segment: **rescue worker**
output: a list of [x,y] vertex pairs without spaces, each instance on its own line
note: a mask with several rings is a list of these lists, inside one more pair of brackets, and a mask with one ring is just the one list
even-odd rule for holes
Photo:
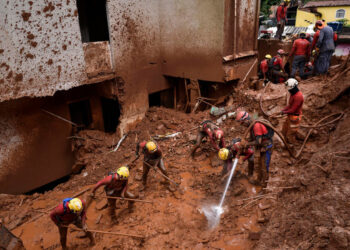
[[91,232],[87,231],[88,229],[86,223],[86,213],[85,208],[86,206],[84,201],[78,198],[67,198],[55,208],[54,208],[50,214],[51,219],[57,226],[59,230],[60,238],[60,242],[63,249],[67,249],[66,245],[68,225],[73,224],[79,228],[85,231],[87,237],[89,237],[91,246],[95,244],[94,238]]
[[[106,177],[99,181],[95,186],[92,191],[92,196],[94,196],[96,191],[100,186],[104,186],[104,191],[105,189],[106,196],[114,197],[129,198],[134,199],[139,197],[128,191],[128,186],[129,170],[127,166],[123,166],[118,168],[116,172],[112,172]],[[116,217],[115,213],[116,205],[116,199],[107,198],[108,203],[109,213],[111,217],[112,222],[116,223]],[[132,212],[133,207],[134,203],[133,201],[128,201],[128,206],[129,212]]]
[[[254,184],[260,185],[264,187],[267,185],[268,176],[270,163],[273,150],[273,140],[272,140],[274,133],[273,129],[263,124],[258,121],[257,120],[251,128],[250,134],[250,138],[248,141],[244,140],[241,141],[241,148],[247,148],[250,146],[255,146],[254,155],[254,168],[257,168],[257,177],[250,181]],[[248,112],[244,111],[237,111],[236,121],[240,122],[243,126],[249,127],[253,121],[252,120]]]
[[266,54],[265,57],[265,59],[261,61],[259,69],[259,78],[264,80],[265,83],[269,82],[268,81],[268,77],[269,63],[272,58],[273,57],[269,54]]
[[[316,21],[314,29],[315,31],[313,38],[313,41],[311,46],[310,51],[315,51],[314,69],[314,74],[319,74],[318,67],[317,69],[318,65],[317,61],[319,54],[319,49],[317,49],[316,45],[318,41],[320,33],[320,30],[324,28],[326,25],[324,20],[320,20]],[[333,36],[333,41],[336,42],[337,40],[337,35],[334,31]]]
[[241,147],[241,139],[239,138],[233,140],[231,145],[225,148],[221,148],[218,153],[219,158],[224,161],[224,166],[222,172],[223,177],[227,172],[230,172],[233,166],[233,159],[235,159],[238,155],[239,157],[239,164],[241,164],[245,161],[248,160],[248,175],[250,178],[253,174],[254,166],[254,151],[252,147],[244,148]]
[[329,68],[332,55],[335,49],[333,28],[330,28],[332,27],[320,25],[318,22],[317,26],[320,31],[319,37],[317,42],[316,45],[317,49],[319,49],[319,53],[317,61],[317,67],[318,73],[323,74],[326,78],[326,72],[327,74]]
[[209,137],[210,141],[214,148],[219,152],[220,148],[225,147],[224,134],[223,130],[218,127],[215,123],[209,120],[206,120],[200,124],[198,131],[195,145],[191,151],[191,155],[193,159],[195,152],[198,148],[199,148],[202,141],[205,137]]
[[277,29],[275,37],[276,38],[280,40],[282,40],[282,35],[284,31],[285,25],[287,21],[287,12],[289,0],[285,0],[284,2],[283,0],[277,9],[276,15],[277,23]]
[[[162,152],[157,144],[153,141],[141,141],[143,142],[137,144],[136,151],[136,156],[139,157],[139,151],[142,150],[140,151],[144,154],[143,171],[142,180],[143,186],[143,190],[147,189],[146,188],[147,180],[148,173],[150,169],[150,166],[157,167],[164,175],[168,177],[168,175],[164,165],[164,162],[162,156]],[[166,180],[165,183],[167,187],[170,191],[175,191],[170,187],[169,183],[170,184],[168,180]]]
[[284,82],[287,75],[284,68],[283,60],[283,56],[287,55],[283,49],[279,49],[277,52],[277,55],[272,58],[269,62],[269,78],[273,83],[277,83]]
[[291,77],[294,78],[296,73],[297,69],[299,69],[299,74],[302,79],[305,79],[304,70],[306,62],[309,60],[310,54],[310,45],[309,41],[306,40],[306,35],[303,31],[299,36],[300,38],[296,39],[293,44],[292,50],[290,54],[291,58],[294,55],[292,66],[292,68]]
[[302,108],[304,100],[303,94],[301,92],[298,88],[298,81],[293,78],[289,78],[285,83],[285,85],[291,96],[290,97],[288,106],[287,106],[280,112],[283,114],[287,114],[288,116],[284,124],[282,129],[282,133],[285,137],[287,141],[288,142],[293,144],[296,142],[295,138],[302,119]]

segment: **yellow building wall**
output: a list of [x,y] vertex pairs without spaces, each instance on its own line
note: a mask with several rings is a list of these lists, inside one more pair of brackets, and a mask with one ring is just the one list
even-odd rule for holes
[[336,18],[336,11],[340,9],[344,9],[345,11],[345,16],[344,18],[348,19],[350,22],[350,6],[339,6],[335,7],[319,7],[317,8],[317,12],[321,13],[323,17],[319,18],[316,18],[315,14],[305,11],[299,10],[298,8],[297,12],[296,21],[295,27],[306,27],[314,23],[319,19],[323,19],[327,22],[331,22],[336,21],[342,19],[340,18]]
[[295,27],[307,27],[312,24],[314,24],[317,20],[316,16],[312,13],[305,11],[300,10],[298,9],[297,11]]

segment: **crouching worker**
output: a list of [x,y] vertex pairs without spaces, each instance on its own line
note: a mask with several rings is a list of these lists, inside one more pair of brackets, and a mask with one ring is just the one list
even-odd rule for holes
[[[94,196],[96,191],[100,186],[104,186],[104,189],[107,196],[114,197],[129,198],[134,199],[139,197],[128,191],[128,186],[129,170],[127,166],[123,166],[118,168],[116,172],[112,172],[106,177],[98,182],[93,189],[92,194]],[[115,223],[116,221],[115,208],[116,210],[116,199],[107,198],[108,202],[109,213],[111,217],[112,222]],[[132,212],[133,207],[134,203],[133,201],[128,201],[129,212]]]
[[[257,167],[257,178],[251,181],[253,184],[257,184],[266,187],[267,183],[270,163],[272,154],[273,146],[273,139],[274,132],[272,128],[265,125],[258,121],[256,121],[252,127],[251,125],[250,138],[248,142],[244,140],[240,143],[242,148],[246,148],[250,146],[255,146],[254,159],[254,167]],[[237,111],[236,121],[249,128],[252,122],[253,122],[248,112],[244,111]]]
[[241,164],[245,161],[248,160],[248,176],[252,176],[254,168],[254,152],[252,147],[242,148],[240,143],[241,139],[239,137],[238,139],[234,139],[231,145],[226,148],[223,148],[219,150],[218,155],[220,159],[224,161],[224,166],[222,172],[222,177],[226,174],[231,171],[233,164],[233,159],[235,159],[238,155],[239,157],[239,164]]
[[[151,167],[157,167],[162,173],[163,174],[168,177],[168,174],[165,168],[164,161],[163,162],[162,152],[157,144],[153,141],[141,141],[143,142],[137,144],[136,151],[136,155],[138,158],[140,149],[141,151],[144,155],[143,170],[142,180],[143,184],[143,190],[145,190],[146,189],[147,181],[148,174]],[[174,190],[170,185],[169,181],[165,179],[165,183],[168,189],[168,190],[173,192]]]
[[95,243],[93,236],[91,232],[87,231],[88,229],[86,223],[86,215],[85,206],[86,208],[85,202],[77,198],[65,198],[63,202],[56,207],[50,214],[52,220],[58,227],[60,235],[60,242],[63,249],[67,249],[66,245],[68,225],[73,224],[79,228],[84,230],[87,236],[90,240],[90,244],[92,247]]
[[191,155],[193,159],[196,150],[199,148],[202,141],[206,136],[210,139],[211,143],[216,150],[219,151],[221,147],[222,148],[225,147],[224,134],[223,130],[218,127],[215,123],[209,120],[205,120],[207,121],[202,122],[199,127],[195,145],[191,151]]

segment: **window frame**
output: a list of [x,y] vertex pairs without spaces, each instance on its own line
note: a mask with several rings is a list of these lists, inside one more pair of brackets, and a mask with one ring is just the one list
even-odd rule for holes
[[[345,18],[346,10],[344,9],[338,9],[337,11],[336,9],[336,14],[335,18],[337,19],[341,19]],[[338,17],[338,14],[341,10],[343,12],[343,16],[342,17]]]

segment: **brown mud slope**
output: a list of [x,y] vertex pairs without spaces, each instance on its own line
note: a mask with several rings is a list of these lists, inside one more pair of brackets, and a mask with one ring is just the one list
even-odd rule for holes
[[[208,142],[202,145],[202,150],[197,152],[195,161],[188,157],[196,132],[195,128],[202,120],[210,118],[207,112],[195,114],[186,114],[162,108],[151,108],[142,122],[128,135],[117,152],[111,152],[120,139],[116,134],[108,134],[98,131],[82,131],[72,143],[77,157],[75,168],[84,167],[80,173],[72,176],[68,181],[43,194],[14,196],[2,195],[0,201],[0,217],[8,228],[14,228],[13,233],[21,238],[27,249],[59,249],[58,230],[44,212],[62,200],[94,184],[109,172],[124,164],[130,163],[134,158],[136,142],[157,135],[175,132],[182,132],[178,137],[158,141],[164,155],[165,161],[170,177],[180,184],[180,190],[172,193],[165,188],[162,178],[152,169],[149,174],[147,191],[141,191],[142,159],[137,160],[131,167],[130,187],[131,191],[140,195],[140,199],[151,200],[152,204],[136,203],[133,211],[129,213],[126,202],[119,202],[119,207],[116,211],[118,218],[118,224],[111,224],[107,209],[103,209],[104,199],[98,198],[92,202],[87,212],[89,228],[93,229],[136,234],[144,236],[144,240],[120,236],[96,234],[96,246],[92,249],[162,249],[175,248],[208,249],[306,249],[325,247],[331,249],[347,247],[350,233],[347,229],[349,219],[347,197],[350,186],[349,148],[348,138],[350,133],[348,111],[342,121],[322,128],[313,133],[300,159],[295,160],[289,157],[288,153],[276,137],[269,182],[267,189],[262,190],[248,183],[246,176],[246,163],[238,168],[225,201],[225,212],[222,216],[219,226],[212,230],[207,229],[207,221],[201,210],[205,207],[219,202],[224,186],[220,174],[222,166]],[[332,103],[328,104],[337,94],[336,88],[345,89],[350,78],[347,74],[341,81],[330,83],[320,83],[317,79],[299,84],[306,97],[303,124],[312,124],[324,116],[334,112],[344,111],[349,105],[347,92]],[[285,103],[285,91],[283,86],[272,85],[264,97],[264,108],[271,113],[282,108]],[[247,107],[252,113],[259,113],[258,101],[262,91],[238,90],[234,95],[235,105]],[[223,126],[227,142],[236,136],[242,135],[245,129],[231,120],[226,120]],[[88,239],[80,238],[81,232],[71,231],[68,236],[68,246],[72,249],[81,249],[88,248]],[[277,120],[272,122],[280,129],[282,122]],[[28,221],[42,212],[43,216],[33,221]]]

